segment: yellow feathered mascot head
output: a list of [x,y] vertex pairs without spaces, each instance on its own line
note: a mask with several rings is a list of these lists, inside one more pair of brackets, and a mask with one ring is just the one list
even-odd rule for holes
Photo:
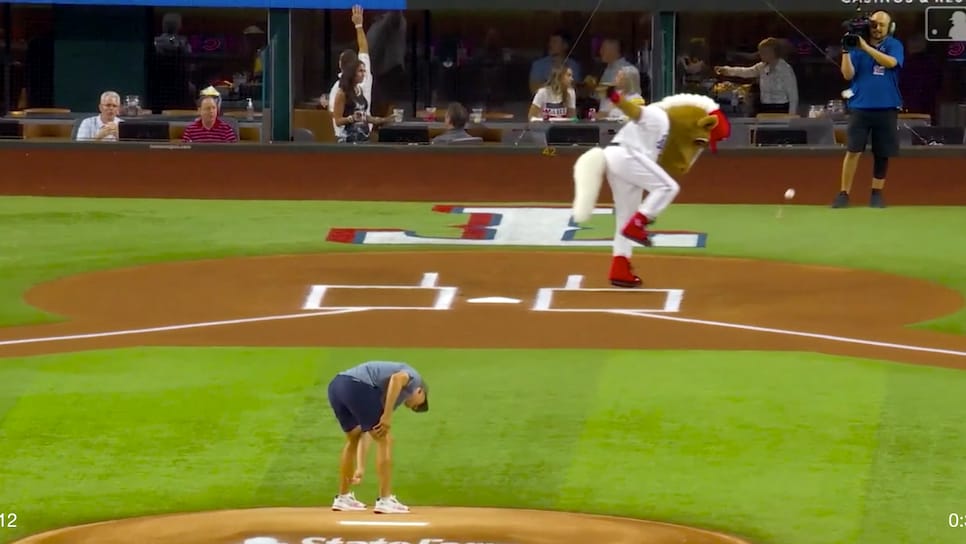
[[[707,96],[691,94],[677,94],[665,98],[649,106],[659,108],[668,114],[669,126],[666,141],[657,159],[658,164],[672,177],[677,178],[688,173],[706,146],[716,153],[718,142],[730,136],[730,124],[717,102]],[[573,218],[579,224],[590,219],[597,201],[600,188],[606,176],[606,161],[602,147],[594,147],[580,156],[574,166],[575,195],[573,205]],[[638,102],[624,98],[612,87],[608,92],[608,99],[632,121],[641,118],[641,106]]]
[[667,113],[670,125],[667,141],[658,159],[658,163],[673,177],[677,178],[688,173],[706,146],[716,153],[717,142],[730,136],[730,125],[717,102],[707,96],[690,94],[678,94],[666,98],[655,104]]

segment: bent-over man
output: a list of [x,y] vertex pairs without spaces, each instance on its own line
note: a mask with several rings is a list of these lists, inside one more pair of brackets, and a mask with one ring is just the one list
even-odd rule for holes
[[[342,451],[340,466],[339,491],[332,504],[332,509],[338,511],[361,511],[367,508],[365,504],[357,500],[350,490],[354,476],[354,466],[363,435],[367,433],[377,443],[377,470],[379,482],[379,493],[374,509],[374,513],[395,514],[409,513],[409,508],[397,500],[391,489],[391,428],[393,412],[402,404],[417,412],[427,412],[429,407],[426,384],[420,374],[407,363],[383,361],[369,361],[341,372],[333,378],[328,387],[328,396],[331,407],[346,436],[346,442]],[[364,456],[360,455],[360,462],[364,461]]]

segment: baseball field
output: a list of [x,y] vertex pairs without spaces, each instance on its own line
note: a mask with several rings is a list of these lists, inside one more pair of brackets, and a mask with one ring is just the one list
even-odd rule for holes
[[[611,291],[606,278],[613,221],[605,202],[588,229],[559,229],[562,201],[488,203],[309,200],[154,199],[8,196],[0,205],[0,542],[143,542],[173,543],[498,542],[505,544],[568,542],[751,542],[757,544],[958,543],[966,533],[950,515],[966,516],[966,305],[966,214],[960,206],[904,206],[834,210],[820,204],[674,204],[657,223],[656,247],[638,250],[634,261],[646,289]],[[406,361],[424,373],[432,393],[428,414],[399,413],[395,420],[394,492],[414,510],[407,517],[330,513],[343,437],[326,402],[326,386],[335,372],[369,359]],[[373,459],[355,495],[371,506],[377,493]]]

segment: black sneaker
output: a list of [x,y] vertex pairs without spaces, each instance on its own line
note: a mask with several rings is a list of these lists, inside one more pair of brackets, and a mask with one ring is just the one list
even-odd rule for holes
[[871,192],[870,203],[870,207],[875,208],[886,208],[883,198],[881,189],[873,189]]
[[831,207],[834,208],[847,208],[849,205],[849,194],[844,191],[840,191],[834,201]]

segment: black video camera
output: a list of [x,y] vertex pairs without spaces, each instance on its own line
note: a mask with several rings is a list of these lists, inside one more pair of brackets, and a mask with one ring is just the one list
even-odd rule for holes
[[846,32],[841,41],[842,48],[848,51],[858,46],[860,37],[868,42],[871,38],[871,31],[872,21],[867,15],[861,15],[843,22],[843,26]]

